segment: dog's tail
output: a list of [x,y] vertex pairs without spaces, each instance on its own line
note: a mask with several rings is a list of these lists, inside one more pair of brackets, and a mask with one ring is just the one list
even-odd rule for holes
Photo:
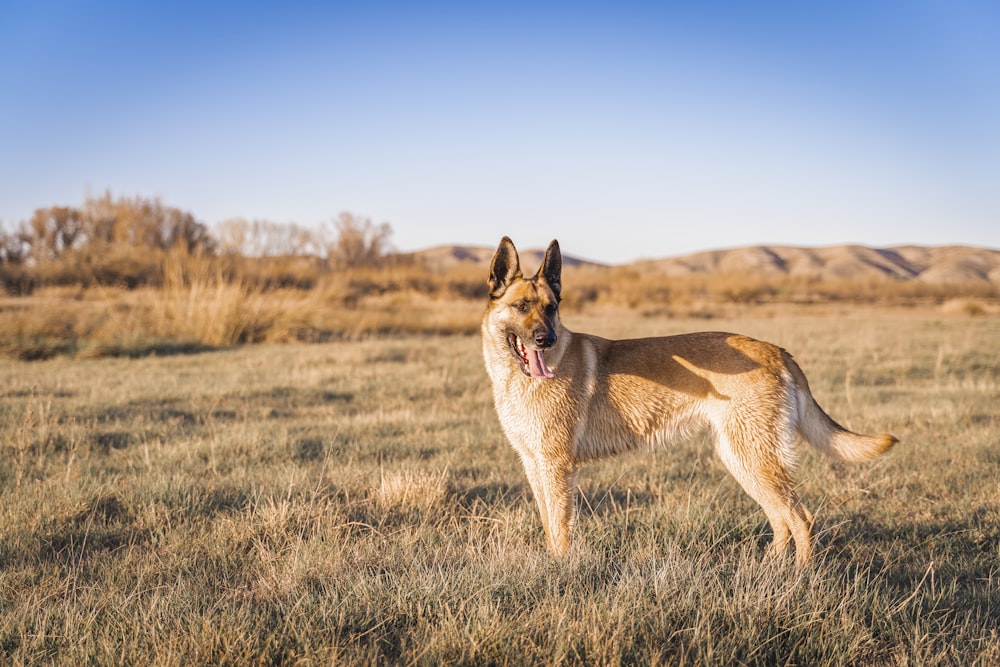
[[802,437],[819,450],[832,457],[851,462],[862,462],[876,458],[887,451],[898,442],[897,438],[889,434],[868,435],[856,433],[844,428],[830,417],[817,403],[811,393],[806,377],[791,356],[785,353],[785,359],[792,376],[796,391],[798,414],[798,430]]

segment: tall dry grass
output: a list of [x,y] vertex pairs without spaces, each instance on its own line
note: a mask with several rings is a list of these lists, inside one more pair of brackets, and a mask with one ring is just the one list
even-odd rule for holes
[[218,347],[287,339],[290,331],[308,322],[308,313],[298,290],[275,290],[270,292],[239,279],[227,279],[208,262],[192,266],[191,260],[177,261],[165,264],[161,289],[147,292],[146,307],[142,313],[144,328],[156,338],[186,338],[203,345]]
[[[468,264],[435,273],[413,261],[398,261],[347,271],[325,271],[309,258],[262,258],[259,262],[237,257],[165,253],[153,285],[132,289],[98,284],[36,288],[31,295],[0,298],[0,353],[23,359],[44,359],[55,355],[124,356],[217,348],[257,342],[354,340],[368,336],[463,334],[476,332],[487,294],[482,266]],[[629,267],[567,267],[563,305],[566,314],[632,310],[649,317],[719,317],[763,307],[790,305],[805,308],[861,304],[873,307],[936,307],[944,305],[955,314],[986,315],[1000,310],[1000,299],[992,288],[868,280],[832,282],[790,277],[769,278],[727,274],[673,278],[637,266]]]
[[0,325],[0,349],[9,355],[24,359],[47,358],[56,354],[87,356],[132,356],[155,352],[193,351],[201,349],[291,339],[299,328],[309,326],[313,309],[307,294],[294,290],[267,291],[238,281],[229,281],[210,271],[171,270],[169,266],[162,288],[129,290],[110,288],[52,288],[37,291],[33,296],[7,301],[5,317]]

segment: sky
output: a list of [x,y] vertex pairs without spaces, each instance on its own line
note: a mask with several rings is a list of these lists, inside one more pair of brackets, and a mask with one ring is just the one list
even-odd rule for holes
[[963,244],[1000,248],[1000,4],[993,0],[874,0],[739,2],[377,2],[188,2],[0,0],[0,222],[10,228],[43,206],[80,206],[89,195],[156,197],[211,226],[233,217],[316,226],[344,211],[392,225],[391,243],[401,252],[449,244],[493,246],[506,234],[521,248],[538,248],[557,237],[568,255],[612,263],[754,244],[814,246],[856,243],[873,246]]

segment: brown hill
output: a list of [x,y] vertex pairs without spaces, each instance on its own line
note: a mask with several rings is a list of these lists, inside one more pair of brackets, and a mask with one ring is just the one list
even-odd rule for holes
[[[465,266],[480,266],[486,269],[496,251],[496,247],[452,246],[439,246],[408,254],[434,272],[446,272],[453,269]],[[544,253],[543,249],[529,249],[519,251],[520,256],[525,265],[525,269],[538,266],[541,262]],[[565,266],[575,266],[586,265],[601,266],[596,263],[563,254],[563,262]]]
[[899,280],[915,280],[930,283],[972,283],[1000,285],[1000,251],[964,246],[942,246],[938,247],[904,246],[883,248],[847,245],[816,248],[776,246],[757,246],[697,253],[692,255],[642,262],[643,267],[668,275],[682,276],[703,273],[743,273],[759,275],[779,275],[800,276],[828,279],[881,278]]
[[[823,279],[861,279],[870,278],[902,281],[913,280],[934,284],[974,284],[1000,286],[1000,250],[965,246],[901,246],[886,248],[874,248],[857,245],[811,248],[784,246],[756,246],[700,252],[688,255],[641,261],[633,264],[644,272],[678,277],[702,274],[748,274],[758,276],[799,276]],[[411,255],[433,271],[446,271],[462,266],[487,266],[495,249],[488,247],[443,246],[416,252]],[[542,250],[528,250],[520,253],[528,266],[537,266],[542,257]],[[601,265],[564,254],[564,263],[568,266]]]

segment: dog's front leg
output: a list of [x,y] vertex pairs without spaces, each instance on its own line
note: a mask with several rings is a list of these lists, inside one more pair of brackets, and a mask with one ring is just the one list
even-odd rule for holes
[[576,521],[577,506],[576,499],[576,468],[558,467],[542,471],[542,485],[545,489],[549,520],[549,537],[550,547],[556,555],[563,556],[568,552]]
[[521,458],[522,464],[530,487],[538,509],[541,522],[547,540],[551,545],[551,533],[549,528],[548,511],[543,486],[541,482],[537,464],[532,456],[522,453]]
[[529,456],[522,456],[522,462],[537,505],[550,550],[561,557],[568,552],[576,519],[576,467],[565,465],[554,465],[538,462]]

